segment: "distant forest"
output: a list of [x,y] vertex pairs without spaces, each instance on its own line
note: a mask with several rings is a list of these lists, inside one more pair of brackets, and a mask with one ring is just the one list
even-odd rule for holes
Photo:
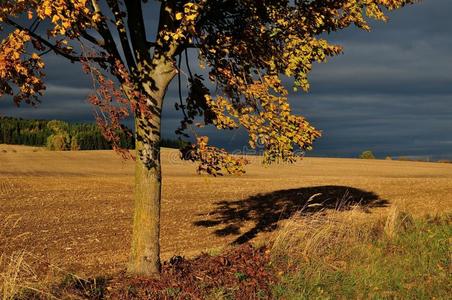
[[[46,147],[52,150],[103,150],[112,149],[111,144],[104,138],[98,125],[94,123],[69,123],[57,120],[29,120],[10,117],[0,117],[0,144],[10,144]],[[120,144],[122,148],[130,149],[134,149],[134,139],[133,134],[120,133]],[[167,139],[162,139],[161,146],[171,148],[178,148],[184,145],[182,141]]]

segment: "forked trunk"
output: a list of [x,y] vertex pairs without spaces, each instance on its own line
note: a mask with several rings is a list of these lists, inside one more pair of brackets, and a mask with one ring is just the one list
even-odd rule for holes
[[137,113],[135,117],[136,152],[135,180],[133,233],[130,259],[128,269],[129,273],[148,276],[158,276],[161,268],[160,259],[160,215],[162,182],[160,156],[160,138],[161,110],[163,101],[168,85],[176,73],[172,64],[162,64],[149,74],[152,81],[143,85],[143,89],[149,98],[147,102],[148,110],[146,113]]

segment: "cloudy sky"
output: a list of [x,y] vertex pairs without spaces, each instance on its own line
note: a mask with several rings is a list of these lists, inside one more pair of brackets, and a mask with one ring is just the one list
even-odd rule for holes
[[[452,157],[452,17],[452,0],[425,0],[421,3],[390,13],[390,21],[386,23],[375,23],[371,33],[352,29],[333,34],[328,39],[345,47],[344,55],[330,59],[328,63],[316,65],[310,77],[312,90],[307,94],[301,93],[291,94],[291,102],[296,113],[305,115],[315,126],[323,131],[323,137],[319,139],[310,155],[323,156],[354,157],[364,150],[371,149],[379,156],[394,155],[432,156],[436,158]],[[48,88],[39,108],[22,107],[17,109],[8,98],[0,100],[0,115],[30,118],[59,119],[70,121],[93,122],[93,113],[85,98],[90,92],[90,83],[77,65],[73,65],[58,57],[49,56],[47,60],[47,78]],[[172,111],[178,88],[174,83],[169,89],[164,111],[163,136],[172,137],[180,119],[178,112]],[[209,130],[213,142],[230,150],[241,148],[247,141],[246,133],[242,131],[228,133]]]

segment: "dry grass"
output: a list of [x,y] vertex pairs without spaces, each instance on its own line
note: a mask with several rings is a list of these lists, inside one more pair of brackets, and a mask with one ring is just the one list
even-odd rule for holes
[[[389,210],[386,216],[382,215],[377,218],[368,218],[368,215],[360,206],[346,212],[321,212],[308,217],[296,216],[286,221],[274,235],[271,242],[273,258],[279,264],[288,264],[294,266],[314,260],[323,257],[336,251],[341,252],[336,254],[344,257],[348,255],[343,250],[360,243],[370,243],[383,237],[392,239],[402,232],[411,228],[415,224],[410,213],[402,212],[396,206],[392,206]],[[334,264],[341,264],[341,261],[337,261],[337,256],[331,256],[331,264],[334,268]],[[291,261],[283,262],[288,259]]]
[[25,250],[15,250],[11,253],[7,253],[6,250],[10,244],[21,237],[13,235],[21,219],[16,216],[10,216],[3,219],[0,223],[0,293],[1,299],[4,300],[17,299],[23,291],[25,289],[38,292],[39,290],[34,287],[32,282],[36,280],[37,278],[36,274],[31,266],[26,261],[28,254]]
[[14,254],[7,258],[2,254],[0,256],[0,295],[2,295],[2,300],[6,300],[13,299],[18,295],[22,287],[19,282],[19,274],[22,268],[23,261],[24,257],[24,252],[19,252]]
[[350,299],[446,299],[451,292],[450,278],[452,263],[452,257],[450,236],[452,232],[452,215],[446,214],[414,218],[410,213],[393,206],[386,215],[375,219],[368,219],[360,208],[341,214],[336,213],[318,214],[305,218],[296,217],[287,221],[274,236],[271,250],[273,266],[281,270],[279,281],[275,288],[275,298],[288,299],[329,299],[333,298]]
[[[246,175],[238,177],[213,178],[195,175],[195,165],[178,161],[176,151],[164,150],[162,154],[163,162],[162,245],[162,255],[165,260],[174,255],[193,256],[209,249],[222,248],[248,232],[252,241],[259,243],[268,239],[274,229],[285,222],[290,215],[285,212],[293,212],[302,207],[311,196],[321,193],[322,201],[331,196],[336,204],[349,197],[345,193],[362,191],[378,200],[387,200],[390,206],[394,204],[416,217],[427,213],[452,212],[452,165],[448,164],[375,160],[308,158],[293,165],[263,167],[254,157]],[[51,152],[27,147],[0,145],[0,220],[12,215],[22,218],[10,233],[18,238],[10,240],[2,252],[9,257],[16,251],[25,250],[29,253],[33,253],[37,260],[61,267],[82,276],[113,273],[124,268],[127,261],[131,230],[133,182],[133,163],[123,161],[110,151]],[[369,213],[362,213],[362,218],[378,220],[388,213],[389,207],[369,208]],[[38,274],[48,273],[48,269],[43,262],[35,269]],[[273,224],[264,223],[266,216],[271,216]],[[351,212],[339,213],[343,219]],[[307,249],[316,247],[313,243]],[[292,201],[301,202],[292,205]],[[319,238],[318,243],[325,243]]]
[[[0,224],[0,300],[39,299],[75,299],[71,290],[66,293],[64,284],[83,283],[89,281],[54,265],[50,264],[31,253],[23,249],[19,250],[7,251],[14,242],[23,238],[23,234],[16,236],[14,233],[16,228],[20,225],[21,219],[13,215],[5,218]],[[56,282],[61,282],[56,295],[53,287]],[[41,273],[36,272],[36,267],[40,267]]]
[[53,299],[57,297],[52,296],[44,282],[36,273],[31,265],[27,263],[27,258],[33,258],[30,254],[25,251],[15,251],[10,255],[0,254],[0,295],[2,300],[10,300],[25,299],[29,298],[33,295],[41,295],[48,299]]

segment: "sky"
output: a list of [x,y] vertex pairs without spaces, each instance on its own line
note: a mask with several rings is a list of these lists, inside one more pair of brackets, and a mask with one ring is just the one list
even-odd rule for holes
[[[388,23],[372,22],[373,28],[371,32],[349,29],[326,36],[328,40],[344,46],[344,54],[330,59],[326,64],[316,64],[310,76],[311,89],[309,93],[291,93],[290,99],[294,112],[303,115],[317,128],[322,130],[323,136],[314,145],[314,150],[307,154],[312,156],[355,157],[365,150],[372,150],[378,157],[393,156],[428,156],[433,158],[452,158],[452,17],[452,0],[425,0],[419,4],[389,13],[390,19]],[[49,119],[59,119],[74,122],[94,122],[92,109],[86,100],[91,91],[91,83],[78,66],[54,55],[46,58],[47,90],[38,108],[23,106],[18,108],[7,98],[0,99],[0,115],[28,118]],[[162,133],[163,137],[172,138],[181,118],[180,113],[173,110],[177,95],[177,86],[174,81],[168,91],[164,107]],[[243,149],[247,142],[246,131],[224,132],[209,128],[206,132],[211,138],[211,142],[232,151]]]

